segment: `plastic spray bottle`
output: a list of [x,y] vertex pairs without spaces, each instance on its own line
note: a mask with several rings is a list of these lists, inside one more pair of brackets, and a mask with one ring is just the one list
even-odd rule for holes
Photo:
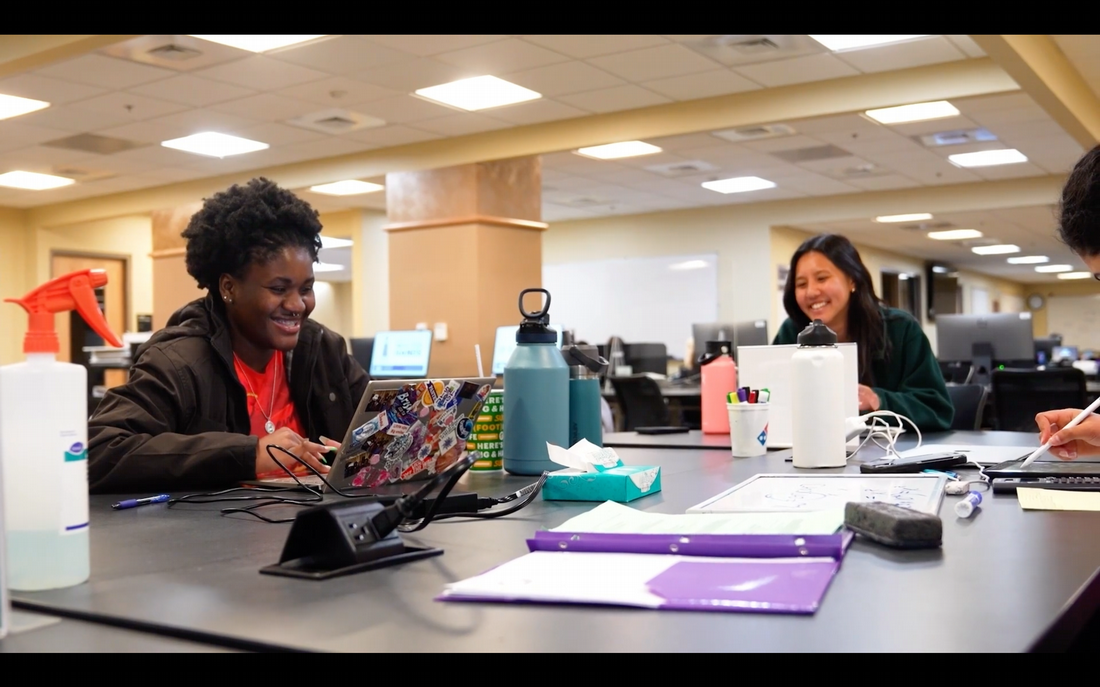
[[80,365],[58,362],[59,342],[54,326],[55,314],[76,309],[93,330],[112,346],[122,347],[100,312],[94,290],[108,283],[105,271],[88,269],[70,273],[43,284],[20,299],[4,299],[22,306],[30,316],[24,343],[25,362],[0,367],[0,469],[3,473],[3,507],[8,585],[11,590],[30,591],[70,587],[86,581],[90,573],[87,455],[87,369]]

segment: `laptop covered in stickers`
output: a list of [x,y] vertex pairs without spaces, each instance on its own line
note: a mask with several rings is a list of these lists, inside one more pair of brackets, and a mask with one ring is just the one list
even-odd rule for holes
[[[493,377],[472,378],[399,380],[373,380],[369,382],[326,477],[330,484],[341,490],[376,490],[382,492],[392,485],[428,479],[466,456],[467,442],[479,413],[495,381]],[[296,486],[295,477],[281,476],[244,482],[250,486]],[[310,473],[296,478],[303,484],[329,490],[318,477]],[[293,458],[277,452],[280,461],[289,468]]]

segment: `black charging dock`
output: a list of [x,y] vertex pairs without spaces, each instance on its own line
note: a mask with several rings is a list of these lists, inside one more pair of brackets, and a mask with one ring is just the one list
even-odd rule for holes
[[293,523],[278,563],[259,569],[262,574],[321,580],[382,568],[441,555],[443,549],[410,547],[405,544],[395,529],[379,539],[372,521],[387,507],[380,503],[368,501],[353,501],[349,503],[336,503],[317,506],[299,512]]

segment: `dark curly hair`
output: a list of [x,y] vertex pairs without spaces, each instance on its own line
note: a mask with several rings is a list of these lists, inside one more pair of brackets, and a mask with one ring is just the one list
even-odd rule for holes
[[186,264],[188,273],[196,279],[200,288],[216,289],[222,273],[242,278],[249,264],[267,262],[287,246],[306,248],[315,262],[321,245],[319,213],[306,202],[266,178],[251,179],[244,187],[237,184],[204,200],[202,208],[192,216],[187,227],[181,234],[187,241]]
[[1059,234],[1062,241],[1072,250],[1079,255],[1090,257],[1100,254],[1100,144],[1088,152],[1078,161],[1068,177],[1063,188],[1058,211],[1059,218]]

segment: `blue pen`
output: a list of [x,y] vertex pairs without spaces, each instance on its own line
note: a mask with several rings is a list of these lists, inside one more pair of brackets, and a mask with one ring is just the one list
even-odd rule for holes
[[113,504],[112,508],[117,510],[126,509],[148,504],[161,503],[168,501],[170,497],[168,494],[161,494],[155,496],[144,498],[126,500]]

